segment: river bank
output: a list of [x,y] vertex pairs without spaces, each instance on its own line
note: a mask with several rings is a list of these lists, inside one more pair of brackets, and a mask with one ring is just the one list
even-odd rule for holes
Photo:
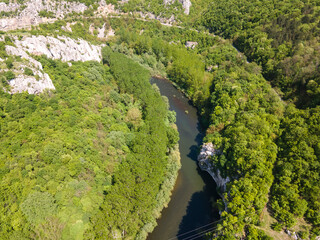
[[[197,164],[197,159],[199,147],[202,143],[203,134],[200,125],[196,108],[192,105],[190,100],[172,84],[169,80],[161,78],[152,78],[150,83],[155,83],[159,88],[162,95],[168,97],[170,109],[176,111],[176,123],[180,136],[179,147],[182,167],[179,171],[178,177],[169,203],[167,208],[163,209],[161,216],[157,221],[158,225],[148,237],[147,240],[174,239],[181,239],[198,233],[194,231],[187,235],[185,233],[208,224],[219,218],[218,210],[213,208],[212,204],[218,196],[216,192],[216,185],[213,179],[206,173],[201,171]],[[203,227],[200,231],[206,230]]]

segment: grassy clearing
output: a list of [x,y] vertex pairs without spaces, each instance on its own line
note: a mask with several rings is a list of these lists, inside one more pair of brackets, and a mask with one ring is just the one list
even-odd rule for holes
[[271,216],[269,211],[268,210],[266,206],[260,216],[261,222],[261,226],[256,228],[262,229],[261,230],[265,231],[265,233],[276,240],[289,240],[291,239],[283,230],[279,232],[276,231],[271,228],[271,226],[275,221],[276,223],[276,219],[275,219]]

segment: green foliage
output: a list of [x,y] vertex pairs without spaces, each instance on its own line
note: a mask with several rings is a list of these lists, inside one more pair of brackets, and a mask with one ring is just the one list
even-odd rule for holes
[[6,76],[7,81],[9,81],[15,78],[15,74],[11,71],[8,71],[4,73],[5,78]]
[[29,194],[25,201],[20,206],[22,211],[25,215],[28,221],[31,223],[35,224],[44,222],[45,218],[52,216],[55,213],[57,206],[54,202],[54,198],[53,197],[50,193],[46,192],[40,193],[42,192],[35,192],[30,194]]
[[[130,56],[132,51],[141,55],[152,52],[166,67],[169,78],[175,82],[177,86],[184,90],[199,108],[202,115],[207,121],[209,126],[205,141],[212,141],[221,154],[215,155],[212,160],[214,167],[219,169],[223,177],[230,176],[232,180],[228,187],[228,193],[225,197],[228,202],[229,214],[224,216],[223,224],[219,225],[219,238],[224,239],[234,239],[235,233],[240,236],[246,226],[259,223],[258,217],[268,200],[267,195],[273,181],[272,169],[277,157],[277,147],[274,141],[279,134],[280,120],[284,110],[284,105],[279,97],[261,75],[261,68],[255,64],[248,64],[229,43],[218,43],[212,46],[204,41],[200,42],[198,50],[187,50],[184,46],[171,44],[154,37],[149,39],[145,36],[143,42],[133,33],[129,33],[123,30],[120,34],[121,48],[114,48]],[[258,236],[262,239],[269,239],[265,235],[249,227],[248,234],[252,234],[252,240]],[[211,73],[206,73],[204,68],[212,66]],[[177,34],[177,40],[183,39],[183,35]],[[201,39],[195,33],[193,39]],[[106,54],[106,62],[110,55]],[[212,39],[208,37],[208,42]],[[168,138],[172,138],[169,133]]]
[[284,93],[285,98],[294,100],[298,105],[303,107],[310,106],[315,106],[320,103],[319,92],[320,77],[318,69],[319,55],[319,32],[320,34],[319,16],[320,12],[317,0],[307,1],[303,0],[291,1],[269,1],[265,0],[261,1],[216,1],[212,1],[212,3],[202,16],[202,23],[212,31],[221,35],[227,38],[232,38],[236,47],[246,55],[249,59],[258,62],[263,68],[263,73],[266,78],[271,81],[273,85],[281,89]]
[[26,67],[24,69],[24,74],[28,75],[29,76],[33,76],[34,74],[32,70],[30,68]]
[[53,18],[55,17],[55,14],[53,12],[44,10],[40,10],[42,11],[39,11],[39,15],[40,17]]
[[[203,122],[208,121],[208,116],[209,106],[208,101],[210,93],[210,88],[212,79],[212,75],[205,72],[205,67],[211,67],[213,54],[208,54],[208,49],[215,48],[220,49],[226,45],[220,43],[216,46],[212,47],[213,44],[218,43],[217,37],[202,33],[198,33],[193,30],[183,29],[158,25],[154,23],[137,21],[133,23],[121,21],[122,20],[112,19],[111,25],[115,28],[120,26],[119,37],[117,44],[111,46],[113,50],[119,52],[124,53],[132,59],[148,69],[155,75],[168,76],[171,80],[175,82],[177,87],[184,91],[186,95],[192,98],[197,106],[202,108]],[[185,44],[188,41],[195,41],[199,43],[194,50],[186,49]],[[231,47],[234,51],[228,55],[238,59],[237,52]],[[221,59],[225,51],[218,50]],[[140,31],[140,28],[144,28],[143,35]]]
[[[119,237],[140,239],[154,228],[156,212],[168,198],[167,191],[174,181],[178,164],[169,164],[173,157],[167,152],[168,146],[172,150],[178,140],[178,135],[171,125],[175,120],[175,114],[170,112],[160,96],[149,84],[149,69],[154,74],[167,76],[192,99],[208,128],[205,141],[214,143],[218,153],[211,159],[215,169],[219,169],[222,176],[230,178],[225,195],[229,211],[222,214],[223,222],[217,226],[219,240],[240,238],[245,234],[248,239],[271,239],[253,225],[258,224],[260,214],[269,199],[275,218],[279,221],[271,226],[277,231],[294,225],[298,217],[305,217],[313,226],[313,235],[320,235],[319,190],[319,107],[298,111],[292,104],[285,108],[285,104],[262,76],[284,92],[284,100],[291,99],[301,107],[314,107],[320,103],[319,53],[319,7],[315,1],[213,1],[211,5],[200,0],[201,7],[193,5],[194,10],[206,9],[201,22],[193,23],[203,30],[202,24],[214,32],[231,39],[233,44],[251,60],[258,63],[248,63],[229,42],[209,34],[192,30],[165,26],[152,22],[116,18],[107,20],[119,36],[102,50],[105,66],[95,63],[75,63],[70,69],[66,64],[41,58],[45,71],[49,73],[57,88],[57,92],[34,96],[0,94],[0,131],[8,140],[0,140],[2,147],[0,168],[2,201],[0,207],[3,211],[0,228],[5,237],[14,229],[16,236],[30,237],[22,233],[32,228],[36,235],[42,237],[52,232],[66,240],[84,235],[86,239]],[[19,207],[31,191],[48,192],[54,196],[58,211],[49,221],[32,227]],[[156,14],[171,13],[156,1],[130,1],[120,6],[124,11],[147,10]],[[78,19],[78,23],[71,27],[74,32],[67,34],[95,41],[88,31],[91,19]],[[61,29],[65,22],[59,21],[54,24],[40,26],[39,34]],[[196,49],[185,49],[185,41],[197,41]],[[0,41],[0,57],[7,58],[4,47]],[[7,44],[12,44],[11,38],[5,38]],[[179,7],[173,11],[180,11],[180,3],[172,6]],[[101,20],[94,20],[97,25],[101,26]],[[86,14],[93,14],[91,8]]]
[[13,65],[13,58],[11,57],[9,57],[5,62],[7,66],[8,69],[12,69]]
[[268,236],[262,231],[258,229],[251,225],[247,227],[246,232],[246,239],[251,240],[273,240],[273,238]]
[[284,130],[278,140],[278,145],[281,150],[278,155],[278,160],[275,166],[275,181],[272,188],[272,205],[275,216],[278,220],[288,226],[292,226],[295,222],[295,218],[305,216],[314,226],[314,231],[319,232],[320,224],[319,212],[320,208],[319,204],[320,200],[319,195],[320,188],[319,179],[320,166],[319,161],[319,145],[320,141],[319,137],[320,111],[319,107],[307,110],[297,110],[290,104],[286,111],[285,117],[280,125]]
[[163,4],[163,1],[159,0],[145,1],[147,0],[133,0],[118,5],[121,10],[126,13],[129,12],[135,12],[139,11],[145,13],[151,13],[164,18],[168,18],[169,19],[173,14],[175,17],[175,19],[179,19],[183,17],[183,15],[182,4],[177,1],[173,2],[171,3],[173,4],[166,4],[168,5]]
[[6,43],[2,41],[0,41],[0,58],[5,58],[9,56],[7,54],[5,48]]
[[[165,173],[164,169],[167,165],[167,146],[172,147],[177,143],[178,137],[168,139],[166,134],[175,134],[170,126],[166,126],[165,122],[167,115],[167,107],[163,101],[159,93],[155,92],[149,82],[149,73],[145,69],[122,54],[112,52],[111,48],[107,47],[102,50],[104,62],[109,64],[111,70],[121,90],[131,94],[142,101],[142,114],[144,121],[144,125],[140,127],[139,133],[133,141],[134,144],[130,146],[132,150],[121,164],[113,179],[114,183],[112,190],[107,194],[101,207],[102,211],[92,219],[94,226],[93,231],[96,237],[109,238],[120,235],[122,233],[127,237],[135,237],[139,235],[143,235],[152,230],[155,225],[155,221],[153,211],[154,207],[162,209],[163,199],[159,200],[157,196],[160,187],[165,179]],[[128,115],[128,119],[135,120],[140,118],[140,114],[136,109]],[[114,132],[112,137],[124,140],[118,133]],[[169,172],[170,175],[176,171]]]
[[64,224],[61,223],[58,218],[51,217],[47,217],[44,223],[40,224],[35,230],[35,235],[37,239],[46,239],[57,240],[61,239],[62,235],[62,231],[64,227]]
[[[120,196],[122,186],[117,183],[126,182],[128,168],[132,175],[128,180],[133,196],[145,197],[145,202],[141,202],[139,212],[147,210],[145,219],[138,213],[132,216],[137,223],[132,234],[137,234],[146,222],[155,222],[152,210],[162,208],[164,203],[150,198],[156,197],[164,180],[177,173],[177,168],[167,175],[164,174],[169,163],[167,151],[169,146],[176,144],[177,136],[166,123],[167,109],[160,95],[155,93],[148,82],[149,76],[147,71],[139,69],[135,79],[131,79],[131,84],[140,88],[139,93],[131,92],[120,94],[108,67],[96,62],[76,62],[70,67],[65,63],[48,59],[44,57],[37,57],[52,80],[57,90],[38,95],[30,95],[26,93],[11,95],[0,91],[0,168],[0,190],[1,194],[0,205],[1,212],[0,233],[4,239],[14,235],[20,239],[32,237],[58,239],[80,239],[89,234],[93,226],[104,229],[113,224],[117,217],[110,217],[98,226],[91,219],[95,215],[106,214],[100,207],[112,204],[112,200],[126,201],[127,194]],[[118,77],[122,67],[113,67],[114,75]],[[143,156],[146,148],[151,149],[150,156]],[[121,78],[123,93],[126,86],[122,84],[128,79]],[[124,77],[130,79],[133,73],[129,73]],[[167,132],[175,137],[167,139]],[[5,73],[10,80],[10,71]],[[25,73],[31,72],[26,68]],[[141,201],[138,197],[135,202]],[[112,214],[111,209],[108,214]]]
[[276,222],[274,223],[273,223],[271,227],[272,227],[272,229],[278,232],[279,232],[283,229],[283,225],[281,223],[277,222]]

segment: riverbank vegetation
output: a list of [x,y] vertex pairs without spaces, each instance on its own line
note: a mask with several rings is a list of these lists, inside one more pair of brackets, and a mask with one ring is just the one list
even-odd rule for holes
[[280,88],[284,95],[284,99],[291,99],[301,107],[312,107],[318,105],[320,102],[318,87],[320,77],[318,69],[319,53],[319,35],[320,31],[319,22],[319,5],[317,1],[278,1],[246,1],[242,2],[232,1],[213,1],[203,17],[203,24],[214,32],[220,34],[224,37],[233,39],[234,45],[247,56],[250,61],[254,61],[261,65],[263,70],[263,74],[275,87]]
[[[274,90],[264,78],[264,68],[255,63],[249,63],[230,43],[209,34],[197,33],[191,30],[187,31],[180,29],[167,29],[163,27],[122,21],[115,26],[120,26],[118,40],[110,46],[116,51],[124,53],[140,64],[166,73],[168,78],[177,84],[193,101],[198,108],[202,117],[203,122],[207,127],[207,134],[204,141],[213,142],[216,148],[220,149],[222,154],[215,155],[212,160],[216,168],[220,170],[224,177],[229,176],[232,180],[227,186],[226,197],[229,211],[222,214],[223,224],[218,224],[218,230],[213,235],[223,239],[232,239],[236,236],[240,237],[244,235],[248,238],[268,238],[258,226],[262,224],[260,214],[267,207],[278,221],[271,226],[278,231],[284,228],[291,228],[297,223],[297,219],[304,216],[306,220],[312,224],[313,229],[299,232],[301,236],[313,237],[319,235],[318,220],[318,203],[319,199],[318,174],[319,168],[318,137],[319,133],[316,127],[319,120],[318,108],[307,110],[298,110],[294,105],[285,103],[279,96],[279,90]],[[188,41],[199,41],[195,49],[186,49],[184,45]],[[127,30],[120,30],[124,25]],[[141,35],[141,24],[144,30]],[[312,193],[307,196],[307,192]]]
[[254,61],[262,67],[262,74],[275,87],[284,100],[295,103],[287,106],[280,124],[280,134],[275,142],[278,147],[277,159],[273,172],[274,182],[270,194],[270,205],[274,216],[279,222],[273,226],[278,229],[285,227],[291,228],[296,223],[298,218],[303,216],[313,227],[310,233],[306,232],[299,233],[303,238],[316,236],[320,234],[320,224],[319,217],[320,211],[319,198],[320,194],[319,175],[319,133],[318,129],[319,117],[319,106],[318,85],[320,80],[319,75],[319,7],[317,1],[246,1],[242,2],[230,1],[214,1],[203,16],[202,21],[205,26],[215,33],[227,38],[231,38],[235,46],[247,56],[250,61]]
[[[179,136],[174,126],[175,116],[168,111],[168,107],[158,92],[153,89],[149,82],[149,72],[121,54],[112,56],[111,52],[110,59],[105,65],[95,62],[73,62],[71,67],[66,63],[41,57],[36,57],[42,64],[45,72],[49,74],[57,90],[37,95],[22,93],[12,95],[0,90],[0,190],[1,194],[0,203],[0,234],[3,239],[84,239],[104,237],[109,239],[113,236],[136,237],[145,238],[146,234],[152,230],[163,206],[167,204],[180,164],[176,146]],[[130,72],[122,72],[124,66]]]
[[[211,160],[224,177],[230,178],[225,195],[228,211],[222,213],[221,220],[215,231],[207,236],[222,239],[271,239],[262,230],[263,220],[262,213],[267,211],[278,221],[272,223],[273,230],[294,229],[295,224],[306,221],[309,227],[297,233],[304,239],[313,239],[320,234],[320,217],[319,100],[319,7],[316,1],[214,1],[210,4],[200,1],[204,8],[192,6],[190,20],[199,31],[190,28],[162,26],[158,21],[140,21],[129,17],[105,19],[101,18],[76,18],[77,23],[71,26],[72,32],[60,29],[67,24],[63,21],[33,28],[32,34],[60,34],[84,38],[97,44],[104,42],[88,31],[92,23],[96,30],[104,25],[115,30],[116,36],[106,42],[107,46],[103,51],[104,66],[95,63],[75,64],[70,70],[60,62],[41,59],[46,69],[59,85],[53,96],[47,94],[31,97],[25,94],[10,96],[2,92],[2,120],[1,130],[13,137],[2,151],[8,151],[3,164],[4,172],[2,177],[11,187],[5,190],[3,205],[4,213],[2,230],[7,231],[14,229],[22,236],[32,225],[41,234],[47,229],[43,222],[42,214],[53,215],[51,221],[62,235],[81,231],[86,238],[132,237],[143,238],[152,230],[162,205],[169,198],[158,193],[174,182],[174,178],[165,184],[166,172],[174,173],[178,167],[168,154],[174,152],[177,135],[171,126],[174,118],[148,82],[149,76],[148,71],[168,78],[190,98],[198,109],[206,132],[205,142],[212,142],[219,151]],[[34,112],[41,115],[41,121],[48,121],[49,133],[61,137],[62,154],[71,156],[67,163],[75,159],[80,160],[65,170],[69,176],[59,180],[62,185],[58,187],[46,179],[58,172],[60,160],[52,160],[47,163],[37,149],[46,150],[47,138],[39,133],[44,141],[26,157],[18,154],[19,147],[29,143],[28,131],[32,130],[37,118]],[[79,120],[75,119],[68,127],[78,127],[86,137],[83,141],[76,131],[59,129],[62,115],[81,102]],[[43,196],[44,208],[35,216],[29,217],[32,202],[40,192]],[[68,190],[73,187],[80,197],[72,195],[74,207],[58,205]],[[89,120],[81,115],[82,107],[102,123],[103,128],[91,122],[91,128],[79,124],[87,124]],[[63,142],[65,131],[69,137],[85,143],[75,143],[76,157],[71,154],[70,146]],[[69,93],[73,98],[61,94],[59,84],[66,89],[76,89],[82,97],[78,103],[76,91]],[[91,180],[85,180],[88,187],[74,187],[69,181],[76,179],[79,183],[85,178],[81,175],[89,176]],[[89,170],[82,170],[80,157],[91,163]],[[186,48],[187,41],[198,42],[194,48]],[[98,192],[95,202],[89,204],[92,192]],[[31,188],[22,189],[20,181],[30,183]],[[101,166],[93,161],[91,155],[100,157]],[[55,145],[47,151],[53,151],[52,158],[58,156]],[[39,169],[40,163],[50,168],[42,173]],[[29,107],[25,110],[15,107],[20,103]],[[91,141],[93,145],[88,151],[76,146],[90,146]],[[99,132],[104,138],[94,145]],[[20,162],[16,159],[28,159],[28,164]],[[212,32],[230,40],[225,40],[206,31]],[[89,84],[82,79],[97,79]],[[30,119],[31,123],[24,125],[23,119]],[[55,107],[49,108],[47,101],[51,101]],[[34,144],[40,141],[34,135]],[[75,72],[76,66],[84,71]],[[9,207],[4,201],[13,202]],[[93,95],[85,94],[81,89],[85,90]],[[47,190],[51,195],[42,194]],[[132,7],[129,3],[123,7]]]

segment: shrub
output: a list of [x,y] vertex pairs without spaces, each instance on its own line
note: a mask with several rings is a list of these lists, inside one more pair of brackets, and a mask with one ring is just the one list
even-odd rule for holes
[[5,62],[7,66],[7,68],[11,69],[13,66],[13,60],[10,56]]
[[34,76],[34,74],[32,70],[30,68],[26,67],[25,69],[24,67],[24,74],[30,76]]
[[56,209],[56,205],[54,201],[55,201],[53,197],[50,193],[44,192],[45,193],[39,192],[36,192],[29,194],[26,200],[20,206],[22,211],[25,215],[28,221],[35,224],[43,222],[46,218],[53,215]]
[[272,224],[271,227],[272,229],[278,232],[280,232],[282,229],[282,224],[278,222],[276,222]]
[[39,15],[40,17],[53,18],[55,17],[55,14],[53,12],[49,11],[48,11],[43,10],[39,12]]
[[6,73],[4,74],[7,80],[8,81],[9,81],[15,78],[15,74],[11,71],[6,71],[8,72],[4,72]]

